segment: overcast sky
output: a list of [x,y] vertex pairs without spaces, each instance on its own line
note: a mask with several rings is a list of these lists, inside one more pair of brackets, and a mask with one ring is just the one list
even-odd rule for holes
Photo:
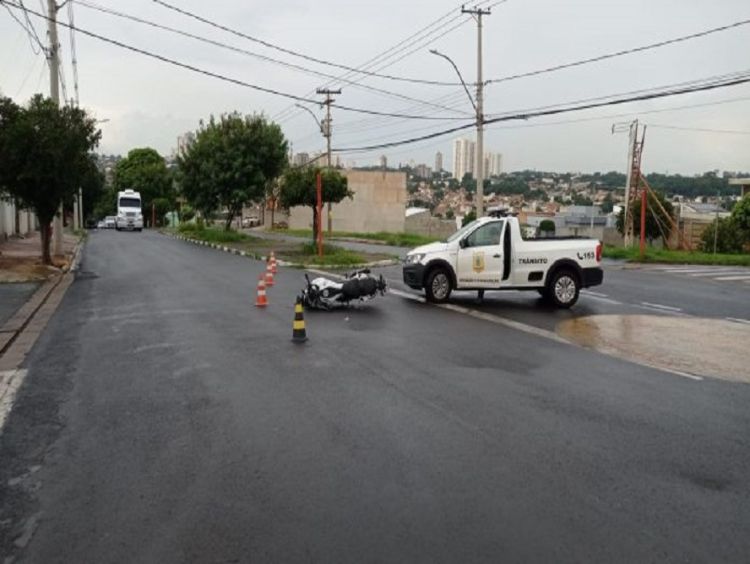
[[[611,135],[611,123],[637,118],[648,125],[643,170],[692,174],[714,169],[750,171],[750,134],[681,130],[672,127],[750,132],[750,84],[712,91],[492,126],[485,135],[485,150],[503,153],[506,172],[526,168],[561,171],[625,170],[626,134]],[[391,75],[451,82],[457,77],[448,62],[427,52],[431,47],[451,56],[468,82],[476,81],[476,24],[467,16],[459,18],[460,3],[454,0],[307,1],[169,0],[183,8],[263,40],[328,61],[356,67],[385,52],[429,25],[426,36],[372,68]],[[152,146],[165,155],[175,150],[177,135],[196,128],[200,119],[227,111],[260,112],[279,120],[295,151],[321,151],[325,145],[310,114],[288,110],[295,102],[194,73],[77,33],[76,37],[81,104],[103,120],[101,152],[123,154],[133,147]],[[520,73],[684,35],[750,18],[748,0],[567,0],[509,0],[492,8],[492,14],[484,19],[484,79]],[[580,67],[492,85],[486,89],[485,113],[490,115],[695,80],[750,69],[750,24],[706,37]],[[471,121],[471,105],[461,87],[414,84],[358,75],[348,79],[391,92],[376,93],[338,79],[329,85],[342,88],[339,103],[358,108],[465,120],[423,121],[387,118],[334,109],[333,147],[346,148],[397,140],[449,128]],[[214,72],[264,87],[314,99],[314,88],[327,84],[327,79],[98,12],[75,0],[75,23],[82,28]],[[49,78],[43,55],[34,53],[24,29],[0,8],[0,91],[23,103],[35,92],[49,92]],[[88,5],[103,6],[324,73],[340,76],[344,71],[284,54],[179,15],[149,0],[89,0]],[[435,151],[440,150],[449,169],[453,135],[416,144],[361,154],[342,154],[344,161],[371,165],[383,153],[392,165],[413,160],[433,166]],[[73,90],[69,31],[60,27],[62,54],[69,97]],[[30,17],[44,42],[47,22]],[[40,10],[40,0],[24,0],[27,8]],[[61,21],[67,21],[67,7],[61,11]],[[432,105],[398,98],[403,95]],[[321,108],[309,106],[322,118]]]

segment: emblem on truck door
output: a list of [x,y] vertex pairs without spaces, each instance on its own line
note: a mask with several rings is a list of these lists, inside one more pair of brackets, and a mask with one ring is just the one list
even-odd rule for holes
[[479,273],[483,272],[485,268],[485,263],[484,252],[473,252],[473,258],[472,263],[474,272]]

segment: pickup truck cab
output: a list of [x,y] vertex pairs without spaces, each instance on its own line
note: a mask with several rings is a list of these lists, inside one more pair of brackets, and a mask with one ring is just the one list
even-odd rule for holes
[[445,242],[438,242],[415,248],[407,254],[403,268],[403,281],[413,289],[424,289],[428,300],[439,303],[447,301],[454,290],[477,290],[481,299],[485,290],[535,290],[558,307],[567,308],[575,304],[582,288],[602,284],[603,278],[601,263],[602,243],[596,239],[574,238],[552,238],[524,239],[518,219],[512,216],[502,217],[483,217],[468,224],[448,238]]

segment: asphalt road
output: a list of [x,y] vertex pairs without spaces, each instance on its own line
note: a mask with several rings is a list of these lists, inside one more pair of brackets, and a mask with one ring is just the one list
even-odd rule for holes
[[13,316],[16,312],[33,294],[39,286],[39,282],[31,282],[29,283],[4,283],[0,284],[0,326]]
[[[681,267],[668,271],[662,271],[650,266],[639,268],[616,261],[604,261],[604,284],[583,291],[577,305],[571,310],[560,310],[544,303],[536,292],[502,291],[485,293],[485,300],[478,304],[476,292],[454,292],[451,302],[548,330],[554,330],[558,323],[577,317],[612,314],[625,315],[646,314],[703,317],[733,320],[750,324],[750,284],[744,281],[721,281],[721,269],[716,267]],[[391,287],[420,296],[424,293],[412,290],[403,283],[401,265],[379,269]],[[693,270],[700,270],[700,276],[692,276]],[[704,275],[715,270],[715,276]],[[683,269],[690,273],[681,274]]]
[[94,232],[84,251],[82,270],[27,362],[28,375],[0,440],[0,555],[16,554],[22,562],[744,562],[750,551],[750,386],[715,380],[693,381],[392,295],[348,311],[306,314],[308,344],[292,345],[293,297],[301,286],[302,271],[281,269],[264,311],[253,306],[260,263],[149,233]]

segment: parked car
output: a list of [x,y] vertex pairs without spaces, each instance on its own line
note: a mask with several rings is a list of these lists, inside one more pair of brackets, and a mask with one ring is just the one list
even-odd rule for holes
[[260,219],[257,217],[246,217],[242,219],[242,227],[245,228],[253,227],[261,225],[260,224]]
[[107,229],[114,229],[116,226],[116,217],[114,216],[106,216],[104,220],[106,230]]
[[100,220],[96,225],[96,228],[99,229],[106,229],[106,223],[104,220]]
[[570,237],[524,239],[517,217],[483,217],[467,225],[444,241],[418,247],[407,254],[403,270],[405,284],[415,289],[424,289],[428,301],[440,303],[447,301],[452,291],[471,290],[478,291],[481,298],[485,290],[535,290],[559,308],[568,308],[576,303],[581,289],[601,284],[604,278],[601,264],[602,244],[599,240]]

